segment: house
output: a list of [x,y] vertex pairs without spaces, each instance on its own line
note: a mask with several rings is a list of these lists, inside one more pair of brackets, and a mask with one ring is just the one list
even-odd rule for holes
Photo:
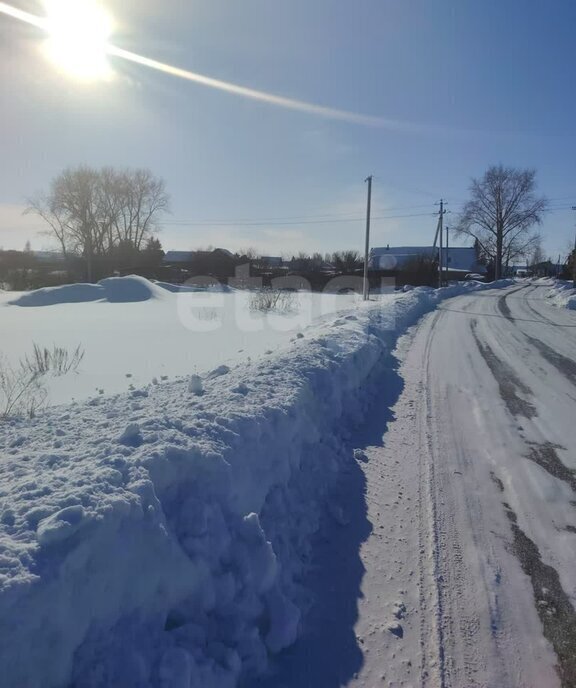
[[[402,270],[406,265],[420,258],[426,258],[432,261],[438,259],[439,248],[430,246],[415,246],[393,247],[388,246],[373,248],[370,253],[369,269],[396,272]],[[444,247],[442,251],[443,263],[444,268],[451,272],[473,273],[486,274],[486,268],[479,263],[476,247]]]
[[167,251],[164,256],[162,261],[164,265],[168,265],[172,266],[176,265],[180,266],[184,264],[191,264],[193,256],[195,252],[191,251]]

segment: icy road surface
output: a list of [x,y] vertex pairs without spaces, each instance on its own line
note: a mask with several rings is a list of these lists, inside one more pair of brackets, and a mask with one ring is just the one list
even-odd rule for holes
[[[319,545],[311,584],[318,596],[301,639],[284,656],[268,685],[283,688],[310,686],[317,688],[395,686],[534,688],[576,685],[576,313],[552,308],[544,298],[546,287],[521,283],[505,290],[490,290],[444,301],[399,343],[399,367],[383,384],[383,397],[363,429],[351,439],[360,450],[359,471],[341,481],[350,523],[333,522]],[[363,488],[366,499],[358,499],[357,492]]]

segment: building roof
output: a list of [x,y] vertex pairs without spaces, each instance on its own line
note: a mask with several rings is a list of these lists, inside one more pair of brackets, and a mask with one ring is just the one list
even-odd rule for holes
[[191,261],[193,256],[195,252],[189,251],[167,251],[163,258],[163,262],[168,263],[186,263]]
[[[371,250],[370,266],[377,269],[390,270],[401,268],[409,261],[421,256],[436,258],[438,254],[438,248],[430,246],[416,246],[388,247],[376,247]],[[478,264],[476,249],[472,247],[451,247],[447,249],[443,247],[443,264],[450,269],[481,273],[485,272],[485,267]]]

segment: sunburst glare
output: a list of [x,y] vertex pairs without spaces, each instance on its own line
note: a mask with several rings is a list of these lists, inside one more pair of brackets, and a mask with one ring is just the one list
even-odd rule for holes
[[45,0],[47,39],[46,50],[52,62],[59,68],[79,80],[90,81],[109,78],[112,72],[108,59],[108,41],[112,32],[112,21],[110,16],[96,0]]

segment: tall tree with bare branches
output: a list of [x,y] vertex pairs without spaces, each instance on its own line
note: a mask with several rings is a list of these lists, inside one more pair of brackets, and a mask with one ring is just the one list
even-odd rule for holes
[[144,169],[118,171],[111,168],[106,168],[101,171],[102,181],[102,191],[109,210],[109,214],[113,236],[113,241],[126,243],[132,245],[135,250],[142,250],[149,238],[158,230],[157,221],[160,214],[168,210],[169,200],[164,181],[154,176],[150,170]]
[[502,266],[520,257],[525,257],[539,245],[541,239],[538,233],[533,231],[533,227],[541,223],[543,214],[548,206],[546,198],[536,196],[535,170],[521,170],[499,166],[491,166],[481,179],[473,179],[470,188],[470,199],[465,205],[456,228],[457,235],[472,237],[477,243],[484,257],[494,262],[496,280],[502,276]]
[[109,256],[119,249],[123,251],[141,251],[157,229],[159,216],[168,210],[169,200],[163,180],[156,177],[148,170],[118,170],[111,168],[95,169],[84,166],[65,170],[52,181],[49,192],[30,201],[27,211],[39,215],[48,223],[49,231],[57,240],[65,258],[71,255],[82,256],[86,263],[86,277],[90,282],[93,278],[93,268],[95,257]]

